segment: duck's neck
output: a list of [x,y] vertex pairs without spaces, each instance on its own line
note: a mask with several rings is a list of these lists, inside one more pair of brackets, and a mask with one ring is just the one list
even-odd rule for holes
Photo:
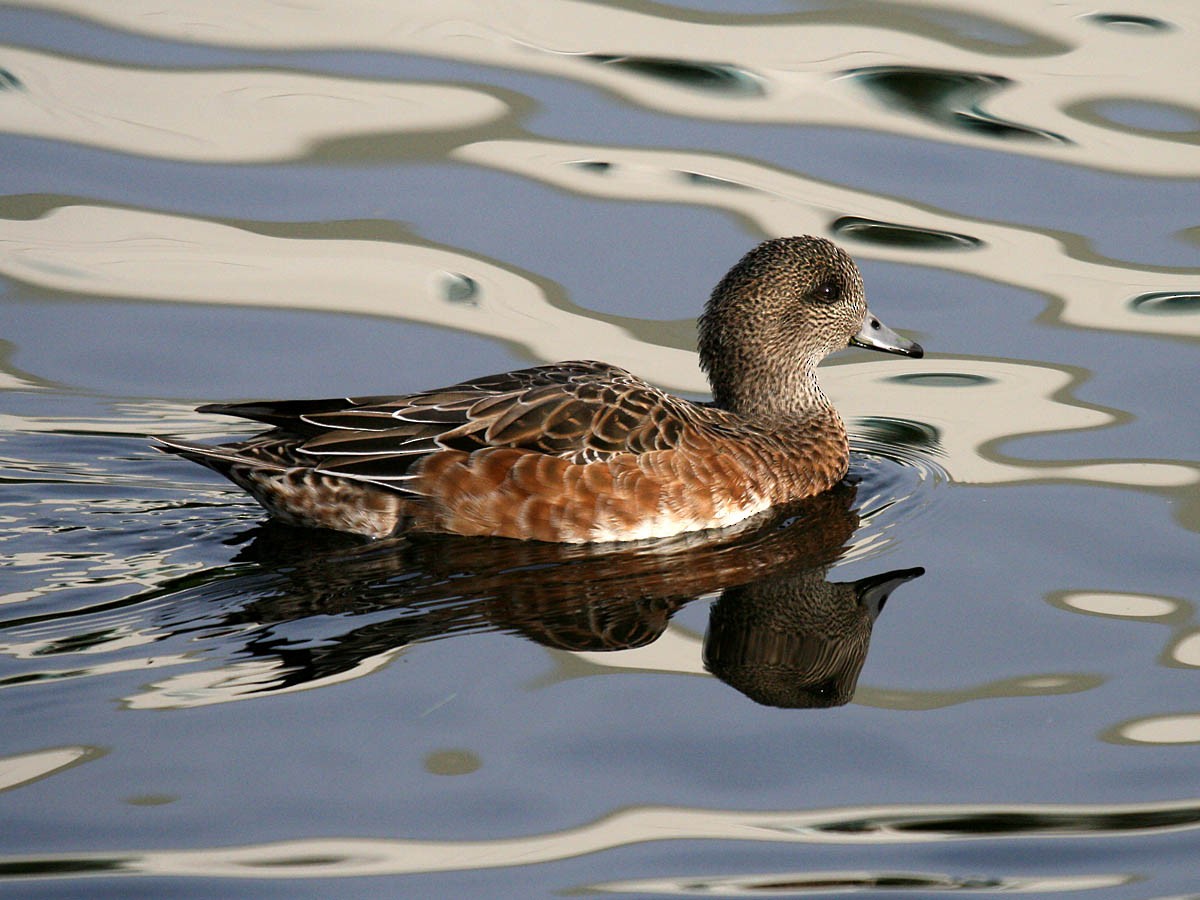
[[773,482],[785,499],[813,496],[839,483],[850,462],[850,444],[846,436],[846,427],[817,382],[816,366],[780,375],[775,378],[745,378],[722,380],[717,372],[712,379],[714,404],[743,419],[751,430],[764,435],[779,453],[780,469],[773,473]]
[[714,405],[734,413],[761,428],[783,433],[799,428],[809,430],[825,428],[845,439],[845,430],[840,416],[821,388],[814,365],[786,371],[760,373],[761,377],[741,379],[725,383],[719,378],[713,378]]

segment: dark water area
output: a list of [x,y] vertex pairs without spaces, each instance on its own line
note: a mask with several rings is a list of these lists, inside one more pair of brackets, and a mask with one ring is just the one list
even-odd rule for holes
[[[1135,12],[1061,4],[708,3],[372,4],[100,4],[29,0],[0,7],[0,896],[27,897],[456,897],[1022,894],[1120,900],[1194,895],[1200,800],[1200,631],[1197,588],[1200,179],[1200,19],[1186,3],[1139,3]],[[695,355],[695,317],[716,280],[758,240],[806,232],[836,239],[860,262],[873,311],[928,350],[920,361],[846,350],[822,365],[822,383],[846,419],[854,452],[846,485],[728,532],[592,548],[420,536],[375,541],[281,526],[217,475],[151,449],[151,434],[200,439],[251,434],[251,426],[193,412],[199,403],[407,392],[561,358],[603,358],[688,397],[707,396]]]

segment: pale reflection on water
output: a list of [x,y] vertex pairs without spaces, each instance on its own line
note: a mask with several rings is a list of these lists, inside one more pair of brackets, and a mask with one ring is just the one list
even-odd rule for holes
[[[1006,151],[1137,173],[1190,178],[1200,166],[1200,149],[1191,142],[1101,117],[1096,108],[1106,100],[1144,101],[1194,111],[1196,79],[1193,70],[1195,11],[1174,2],[1140,3],[1138,18],[1106,18],[1082,4],[1021,1],[999,10],[987,0],[959,0],[950,16],[941,3],[913,2],[914,17],[905,22],[885,6],[802,12],[762,23],[733,16],[727,26],[640,10],[561,0],[550,5],[533,0],[490,9],[465,0],[407,4],[402,12],[367,2],[312,3],[285,16],[271,3],[212,2],[199,17],[191,4],[139,3],[107,4],[73,0],[28,0],[23,6],[68,12],[147,36],[232,47],[282,49],[339,48],[422,54],[528,71],[606,88],[634,103],[674,115],[767,123],[794,122],[859,128],[864,126],[974,147],[1009,137],[999,123],[1022,123],[1021,137],[1042,136],[1047,139],[1013,141]],[[986,86],[986,91],[924,90],[924,96],[892,79],[890,93],[881,90],[879,73],[890,72]],[[967,36],[978,28],[1005,34],[1000,44]],[[1137,91],[1130,96],[1129,71],[1138,72]],[[976,116],[974,127],[966,127],[967,113]],[[955,33],[965,14],[970,26]]]
[[[539,285],[498,266],[440,249],[366,241],[314,241],[259,235],[203,221],[109,209],[73,206],[60,208],[38,219],[5,223],[11,255],[0,261],[0,272],[29,283],[75,293],[98,293],[199,303],[323,309],[446,324],[522,344],[535,359],[598,358],[631,368],[660,384],[676,389],[704,392],[705,383],[692,352],[645,343],[620,327],[553,306]],[[1153,486],[1177,486],[1197,483],[1196,468],[1152,462],[1022,466],[1012,460],[991,458],[990,445],[1010,435],[1104,426],[1116,418],[1094,408],[1059,400],[1075,379],[1049,366],[941,357],[918,362],[885,360],[826,366],[824,382],[845,413],[875,413],[934,427],[937,450],[952,478],[966,482],[999,482],[1054,478]],[[471,303],[460,302],[451,290],[463,277],[471,281]],[[982,404],[993,412],[987,419],[976,414]]]
[[6,132],[72,142],[129,153],[200,162],[260,162],[306,156],[319,142],[349,135],[396,131],[399,119],[405,132],[440,131],[476,126],[499,119],[509,111],[503,101],[486,93],[448,86],[372,82],[272,71],[148,72],[47,56],[13,48],[3,49],[5,65],[22,73],[19,88],[5,95]]
[[[591,854],[629,844],[685,840],[724,840],[787,844],[882,845],[1040,836],[1054,841],[1196,830],[1198,822],[1195,801],[1156,804],[1074,807],[1023,805],[872,807],[764,813],[661,807],[633,807],[579,827],[548,834],[493,841],[467,842],[345,838],[206,848],[184,851],[121,851],[60,856],[0,858],[0,870],[32,876],[64,870],[78,875],[141,874],[259,879],[279,877],[302,878],[400,874],[539,863]],[[1138,873],[1102,873],[1088,876],[1052,875],[1041,880],[998,876],[982,879],[989,888],[1046,891],[1098,889],[1133,882]],[[651,885],[640,882],[607,886],[617,890],[645,890]],[[936,876],[918,874],[916,887],[927,887]],[[956,886],[966,889],[983,886],[974,879]],[[878,887],[888,887],[886,873],[877,873]]]
[[[1189,4],[1152,0],[1129,8],[1034,2],[683,5],[571,2],[272,3],[26,0],[0,5],[0,555],[0,786],[5,804],[0,881],[31,896],[73,897],[79,875],[101,891],[170,895],[183,877],[218,895],[226,878],[299,897],[304,879],[338,878],[338,896],[723,895],[895,890],[1178,897],[1194,890],[1195,773],[1200,750],[1195,565],[1200,518],[1194,380],[1199,322],[1200,16]],[[823,367],[822,381],[851,426],[853,487],[827,510],[694,545],[562,559],[533,548],[365,545],[260,528],[261,512],[228,486],[147,449],[147,433],[202,434],[226,427],[192,412],[195,403],[271,394],[419,389],[534,361],[603,357],[673,390],[702,395],[692,320],[717,277],[759,238],[808,232],[838,239],[863,263],[874,310],[932,351],[919,363],[845,354]]]

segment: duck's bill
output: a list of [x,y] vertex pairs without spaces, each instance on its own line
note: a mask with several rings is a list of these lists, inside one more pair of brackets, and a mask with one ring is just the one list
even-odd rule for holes
[[904,338],[883,324],[868,309],[859,331],[850,340],[850,345],[917,358],[922,358],[924,354],[923,348],[917,343]]
[[901,585],[924,575],[925,571],[923,567],[895,570],[864,578],[853,583],[860,604],[870,613],[873,619],[878,617],[893,590]]

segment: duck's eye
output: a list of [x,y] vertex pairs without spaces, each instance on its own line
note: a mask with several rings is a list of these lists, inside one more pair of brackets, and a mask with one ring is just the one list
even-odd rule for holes
[[835,280],[828,280],[817,285],[812,292],[812,296],[816,299],[827,302],[834,302],[841,298],[841,285]]

